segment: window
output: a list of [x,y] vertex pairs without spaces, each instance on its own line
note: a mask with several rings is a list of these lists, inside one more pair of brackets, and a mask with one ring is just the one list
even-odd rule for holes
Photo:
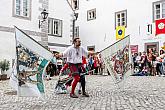
[[87,50],[90,51],[95,51],[95,46],[87,46]]
[[125,26],[126,28],[127,24],[127,10],[123,10],[125,11],[116,12],[115,15],[115,28],[118,26]]
[[77,0],[72,0],[72,6],[74,10],[78,10],[79,8],[79,1]]
[[153,5],[153,21],[156,21],[154,20],[165,18],[165,1],[161,1],[157,2],[154,2]]
[[78,37],[79,37],[79,26],[78,26],[76,27],[75,28],[75,35],[73,36]]
[[91,9],[93,10],[88,10],[87,13],[87,20],[90,21],[88,20],[92,20],[96,19],[96,9]]
[[48,21],[48,34],[50,35],[62,37],[62,20],[51,18],[49,18]]
[[31,5],[30,7],[31,3],[31,0],[14,0],[14,5],[13,16],[16,17],[26,18],[30,18],[31,14],[30,16],[31,9]]

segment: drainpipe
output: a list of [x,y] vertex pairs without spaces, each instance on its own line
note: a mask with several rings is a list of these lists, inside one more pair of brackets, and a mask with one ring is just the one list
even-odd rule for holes
[[68,0],[66,0],[68,4],[69,5],[73,12],[73,18],[74,16],[73,20],[72,24],[73,22],[72,26],[73,24],[72,29],[72,42],[75,37],[75,21],[76,21],[78,17],[78,13],[75,13],[75,11],[72,7]]

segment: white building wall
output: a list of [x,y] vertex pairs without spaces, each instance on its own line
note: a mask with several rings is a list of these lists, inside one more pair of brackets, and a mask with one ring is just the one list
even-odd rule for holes
[[[54,18],[62,20],[63,25],[62,30],[62,37],[50,36],[49,37],[48,41],[52,43],[55,43],[68,44],[66,45],[71,44],[70,40],[72,39],[70,35],[73,33],[71,33],[72,27],[72,21],[71,21],[72,19],[71,14],[73,14],[73,12],[71,8],[67,2],[66,0],[50,0],[49,3],[49,14],[50,12],[49,16],[50,18]],[[62,51],[64,50],[60,50],[60,52]]]
[[[13,0],[1,0],[0,3],[0,10],[2,10],[1,13],[0,21],[0,25],[1,27],[5,27],[11,29],[15,27],[13,26],[16,26],[21,29],[26,30],[28,30],[38,32],[40,31],[38,27],[38,17],[40,13],[39,11],[39,7],[35,7],[40,5],[38,1],[36,2],[33,0],[32,1],[31,6],[32,4],[31,12],[32,10],[31,16],[31,20],[27,20],[18,18],[17,17],[13,17]],[[1,31],[0,32],[0,59],[6,59],[10,60],[10,64],[13,58],[14,60],[15,58],[15,36],[14,32],[13,32],[6,30],[5,31],[7,32]],[[36,36],[33,37],[38,39],[35,40],[40,41],[41,41],[40,37]]]
[[[153,26],[153,34],[151,35],[147,35],[147,23],[151,24],[152,22],[154,27],[153,19],[152,21],[153,16],[152,11],[153,11],[152,6],[152,2],[156,2],[156,0],[133,0],[135,1],[129,0],[124,0],[120,1],[116,0],[87,0],[89,1],[83,0],[79,0],[80,4],[79,10],[76,12],[79,12],[79,16],[77,21],[76,24],[80,26],[80,36],[82,39],[82,44],[85,46],[90,46],[95,45],[96,49],[96,51],[99,51],[112,44],[116,41],[115,18],[115,12],[121,11],[123,10],[127,10],[127,26],[126,30],[125,35],[130,35],[131,37],[131,44],[134,45],[139,45],[139,51],[143,51],[144,49],[144,43],[149,42],[154,42],[159,41],[159,46],[162,46],[163,41],[165,41],[165,39],[164,35],[159,35],[155,37],[155,30]],[[93,9],[96,8],[96,18],[95,20],[87,21],[87,10]]]
[[10,59],[10,60],[15,58],[16,51],[15,44],[15,40],[14,33],[4,32],[0,32],[0,46],[1,44],[0,49],[0,59]]
[[[13,7],[13,0],[0,0],[0,8],[1,12],[0,23],[0,60],[2,59],[6,59],[10,61],[10,64],[12,64],[12,59],[15,59],[15,42],[14,25],[23,30],[26,30],[31,37],[38,41],[41,41],[41,35],[43,35],[43,34],[39,28],[39,17],[43,7],[41,2],[39,1],[41,0],[31,0],[31,19],[29,20],[22,19],[17,17],[13,17],[13,11],[12,13]],[[70,25],[73,23],[70,20],[73,18],[69,15],[73,13],[66,0],[49,0],[49,4],[48,9],[49,17],[55,18],[63,20],[62,35],[62,37],[48,36],[48,42],[51,43],[55,43],[67,45],[71,45],[70,41],[71,39],[70,34],[71,34],[70,30],[73,28]],[[62,52],[67,47],[49,46],[52,48],[57,49],[57,51]]]
[[1,14],[2,14],[0,18],[0,26],[11,27],[15,28],[14,27],[14,25],[18,27],[19,28],[26,30],[37,31],[35,32],[40,32],[40,29],[38,27],[38,19],[39,21],[38,16],[39,16],[41,12],[40,13],[39,8],[41,4],[40,2],[39,4],[39,2],[35,0],[30,0],[32,1],[31,4],[32,8],[31,9],[31,20],[27,20],[15,17],[13,17],[13,11],[12,13],[13,7],[13,0],[1,0],[0,3],[0,10],[2,10]]

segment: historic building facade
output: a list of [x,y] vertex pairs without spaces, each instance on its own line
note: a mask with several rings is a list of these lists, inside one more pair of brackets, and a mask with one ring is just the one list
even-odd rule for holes
[[[48,47],[50,50],[55,51],[61,52],[67,48],[70,44],[71,46],[72,34],[72,17],[73,11],[70,6],[66,0],[1,0],[0,3],[1,7],[0,8],[2,12],[1,11],[0,24],[0,59],[8,59],[11,63],[15,57],[15,37],[14,30],[15,32],[14,26],[15,26],[21,29],[25,32],[44,46]],[[47,14],[48,12],[48,16],[44,21],[41,14],[44,10]]]
[[76,11],[79,15],[75,25],[79,26],[79,35],[82,39],[82,44],[86,46],[88,49],[92,49],[92,47],[95,51],[99,51],[112,44],[117,41],[116,40],[116,26],[125,26],[125,36],[130,35],[131,39],[131,45],[138,45],[138,50],[141,51],[145,51],[148,49],[146,48],[151,48],[155,47],[158,51],[163,44],[165,40],[165,35],[161,34],[159,35],[155,35],[155,20],[163,18],[165,18],[165,0],[134,0],[136,1],[128,0],[124,0],[120,1],[114,0],[76,0],[76,2],[71,2],[73,3],[77,3],[76,7]]

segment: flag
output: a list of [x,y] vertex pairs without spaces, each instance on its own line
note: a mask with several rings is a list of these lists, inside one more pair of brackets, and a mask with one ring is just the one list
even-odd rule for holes
[[100,52],[104,63],[105,63],[105,67],[107,68],[115,82],[116,83],[122,82],[124,78],[124,76],[129,76],[130,71],[131,69],[129,68],[131,63],[130,62],[130,47],[129,49],[130,41],[130,37],[128,36],[123,39],[118,41],[107,48]]
[[117,26],[116,29],[116,40],[123,39],[125,35],[125,26]]
[[155,35],[161,34],[165,34],[165,19],[158,19],[160,20],[155,20],[155,24],[156,30]]
[[44,88],[44,84],[43,77],[45,70],[49,62],[53,58],[53,54],[48,50],[36,41],[21,30],[16,27],[15,26],[15,31],[16,49],[16,55],[15,66],[14,66],[12,74],[10,78],[10,84],[17,92],[18,96],[41,96],[41,94],[45,92]]

